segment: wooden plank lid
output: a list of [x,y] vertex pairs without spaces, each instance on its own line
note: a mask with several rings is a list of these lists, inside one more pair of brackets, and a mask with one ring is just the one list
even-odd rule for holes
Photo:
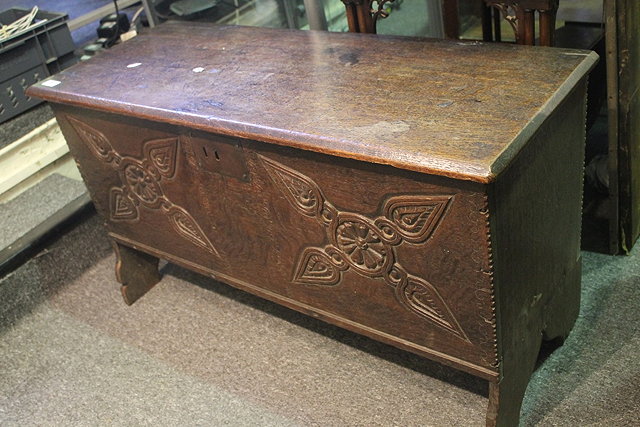
[[595,64],[598,55],[585,51],[359,34],[288,30],[167,22],[82,64],[76,65],[31,87],[27,93],[53,102],[69,104],[314,151],[466,180],[489,183],[509,163],[543,121]]

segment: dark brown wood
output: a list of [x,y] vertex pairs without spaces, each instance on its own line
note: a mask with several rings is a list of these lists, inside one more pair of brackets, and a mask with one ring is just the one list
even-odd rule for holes
[[460,29],[458,5],[458,0],[442,0],[442,9],[444,29],[445,37],[449,39],[458,39]]
[[[482,272],[488,270],[487,225],[485,216],[479,212],[486,203],[481,184],[413,174],[402,174],[391,168],[265,145],[254,141],[234,139],[143,121],[56,105],[61,127],[82,167],[83,176],[90,184],[97,209],[108,219],[108,229],[120,244],[120,282],[126,285],[140,284],[131,296],[138,297],[155,279],[155,260],[138,259],[138,250],[143,249],[157,257],[194,263],[216,278],[236,284],[249,284],[333,314],[329,319],[349,320],[377,332],[374,336],[412,343],[412,350],[487,378],[495,377],[493,347],[485,338],[492,335],[492,327],[481,319],[491,317],[489,277]],[[205,163],[203,147],[220,154],[219,164],[245,164],[250,176],[229,173]],[[135,262],[145,266],[143,277],[132,277]],[[366,238],[360,249],[351,249],[347,241],[359,242],[360,237]],[[439,264],[426,267],[421,259],[437,259]],[[451,283],[451,274],[463,274],[467,278]],[[356,305],[344,295],[363,295]],[[454,315],[450,309],[459,305],[467,307]],[[385,261],[371,266],[369,257]],[[476,306],[482,302],[486,310],[480,314]],[[475,228],[457,228],[460,221]],[[371,227],[367,235],[361,237],[362,228]],[[342,260],[334,268],[330,257]],[[464,292],[470,286],[479,293]],[[162,169],[153,159],[161,159]],[[424,325],[434,325],[425,333]],[[127,252],[127,245],[137,249]],[[437,292],[431,283],[438,283]]]
[[128,246],[122,245],[113,239],[112,241],[117,260],[115,268],[116,274],[116,278],[121,285],[121,292],[124,300],[127,305],[131,305],[141,297],[160,281],[161,277],[158,271],[159,258],[140,251]]
[[373,19],[371,15],[369,4],[370,3],[366,0],[355,2],[356,13],[358,24],[358,32],[363,33],[375,33],[375,28],[373,24]]
[[604,37],[605,32],[603,28],[597,26],[572,23],[573,24],[567,24],[557,29],[554,33],[554,42],[557,47],[592,50],[600,56],[600,60],[589,76],[588,97],[587,130],[589,130],[601,113],[603,105],[606,103],[606,87],[607,83],[605,42]]
[[521,26],[519,26],[519,31],[520,29],[518,40],[519,44],[531,45],[535,45],[535,10],[529,9],[524,9],[521,13]]
[[342,0],[345,6],[348,25],[350,32],[361,33],[376,33],[376,22],[379,17],[385,18],[388,15],[384,11],[385,3],[395,1],[393,0],[384,0],[377,3],[377,10],[372,9],[373,0]]
[[[494,21],[493,17],[492,8],[488,7],[484,2],[482,5],[482,16],[481,21],[482,27],[483,41],[488,42],[493,41],[493,36],[492,38]],[[499,35],[496,35],[496,41],[500,40],[499,39]]]
[[[100,86],[71,72],[57,74],[58,86],[49,88],[41,84],[32,87],[31,93],[57,102],[85,106],[93,109],[116,112],[124,108],[135,109],[138,116],[231,136],[237,136],[421,172],[486,183],[493,180],[526,142],[527,133],[538,126],[545,116],[540,110],[564,81],[587,71],[595,59],[583,52],[542,49],[528,50],[505,44],[483,46],[472,43],[443,44],[440,40],[388,36],[371,39],[370,35],[288,31],[286,39],[274,29],[195,26],[200,33],[219,38],[217,45],[179,24],[168,23],[159,27],[152,38],[133,39],[125,45],[116,46],[85,65],[86,73],[103,82]],[[169,67],[164,58],[147,55],[151,52],[174,52]],[[108,87],[115,102],[103,101],[104,87]],[[357,93],[370,93],[373,100],[363,104]],[[183,49],[185,37],[192,41],[192,49]],[[146,60],[139,66],[127,68],[142,58]],[[152,77],[161,69],[163,80]],[[547,64],[531,68],[532,63]]]
[[[493,251],[497,314],[501,320],[497,326],[499,352],[502,356],[500,368],[503,380],[490,391],[489,419],[495,415],[495,425],[517,425],[521,401],[534,366],[542,339],[563,338],[567,336],[579,313],[581,260],[580,251],[581,209],[566,210],[562,205],[580,206],[582,194],[582,163],[584,152],[586,97],[586,82],[582,82],[581,87],[572,92],[537,133],[491,189],[490,206],[492,245],[499,252]],[[538,236],[541,244],[531,244],[530,236]],[[562,179],[548,172],[562,171]]]
[[555,46],[554,38],[557,9],[553,9],[549,10],[544,10],[539,12],[540,16],[539,20],[540,24],[540,28],[539,32],[540,36],[540,45],[545,46]]
[[[617,72],[611,79],[610,90],[617,90],[617,103],[610,112],[610,120],[617,121],[617,129],[611,137],[617,138],[617,171],[619,223],[619,241],[622,252],[629,253],[640,233],[640,74],[640,2],[629,0],[618,0],[615,13],[617,23],[615,47],[611,45],[607,48],[617,50]],[[607,31],[609,31],[609,24],[612,19],[607,18]],[[610,174],[616,174],[615,168]]]
[[[41,96],[52,102],[61,128],[118,251],[118,276],[128,302],[140,297],[157,279],[157,258],[165,259],[321,319],[479,376],[491,382],[487,425],[514,425],[542,338],[566,335],[575,317],[580,278],[579,237],[581,173],[584,138],[585,79],[596,58],[587,52],[505,45],[481,45],[419,39],[234,27],[188,26],[176,23],[164,25],[53,78],[60,84],[41,83],[30,89],[29,96]],[[166,51],[174,52],[171,65],[166,66]]]
[[348,28],[350,32],[359,32],[358,29],[357,16],[354,4],[347,1],[342,1],[345,5],[347,22],[348,24]]
[[618,166],[619,136],[619,95],[618,60],[619,56],[618,45],[618,28],[617,24],[618,0],[608,0],[604,2],[606,52],[607,98],[608,124],[608,158],[609,186],[608,190],[609,196],[608,204],[609,210],[609,249],[612,254],[616,254],[622,251],[624,239],[621,232],[624,228],[620,222],[619,170]]
[[[494,41],[498,42],[502,42],[502,31],[501,26],[502,18],[499,11],[497,10],[493,10],[493,15]],[[487,6],[486,5],[487,9],[493,9]],[[486,37],[490,39],[492,37]]]
[[[513,26],[516,43],[530,45],[536,45],[535,26],[535,14],[539,13],[540,38],[540,46],[553,46],[558,0],[483,0],[486,7],[495,10],[495,17],[494,28],[492,32],[491,11],[485,8],[482,13],[483,41],[501,41],[500,14]],[[373,0],[342,0],[345,5],[348,24],[350,32],[369,33],[376,33],[376,23],[378,19],[387,17],[384,11],[385,4],[394,0],[387,0],[377,3],[377,9],[372,8]],[[459,0],[442,0],[442,11],[445,37],[451,39],[458,39],[460,32],[459,9]]]

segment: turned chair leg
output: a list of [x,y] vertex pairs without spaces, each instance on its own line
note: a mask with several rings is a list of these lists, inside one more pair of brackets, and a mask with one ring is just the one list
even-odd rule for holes
[[141,297],[157,283],[158,283],[161,277],[158,271],[159,258],[153,256],[114,241],[112,242],[116,256],[116,278],[121,285],[121,290],[124,301],[127,305],[131,305]]

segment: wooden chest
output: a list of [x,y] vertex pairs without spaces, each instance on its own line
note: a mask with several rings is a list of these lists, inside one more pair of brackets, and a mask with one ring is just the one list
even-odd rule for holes
[[487,424],[516,425],[521,401],[543,338],[566,337],[578,313],[580,276],[579,248],[586,75],[596,60],[595,55],[578,51],[362,35],[168,23],[34,86],[27,93],[52,101],[60,125],[98,209],[105,219],[118,256],[116,271],[126,302],[132,303],[158,281],[157,258],[165,259],[305,313],[479,376],[491,384]]

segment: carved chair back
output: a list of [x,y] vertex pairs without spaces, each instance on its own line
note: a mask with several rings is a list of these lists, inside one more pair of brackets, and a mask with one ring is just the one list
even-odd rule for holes
[[[554,37],[555,23],[559,0],[464,0],[468,1],[484,1],[484,10],[482,18],[483,40],[501,42],[502,38],[500,26],[502,18],[510,24],[514,32],[516,44],[535,45],[536,41],[535,20],[536,12],[539,16],[539,44],[545,46],[554,46]],[[391,3],[395,0],[342,0],[346,8],[347,19],[350,32],[376,33],[377,20],[388,17],[386,9],[387,3]],[[445,34],[447,38],[459,38],[458,0],[442,0],[442,5]]]

